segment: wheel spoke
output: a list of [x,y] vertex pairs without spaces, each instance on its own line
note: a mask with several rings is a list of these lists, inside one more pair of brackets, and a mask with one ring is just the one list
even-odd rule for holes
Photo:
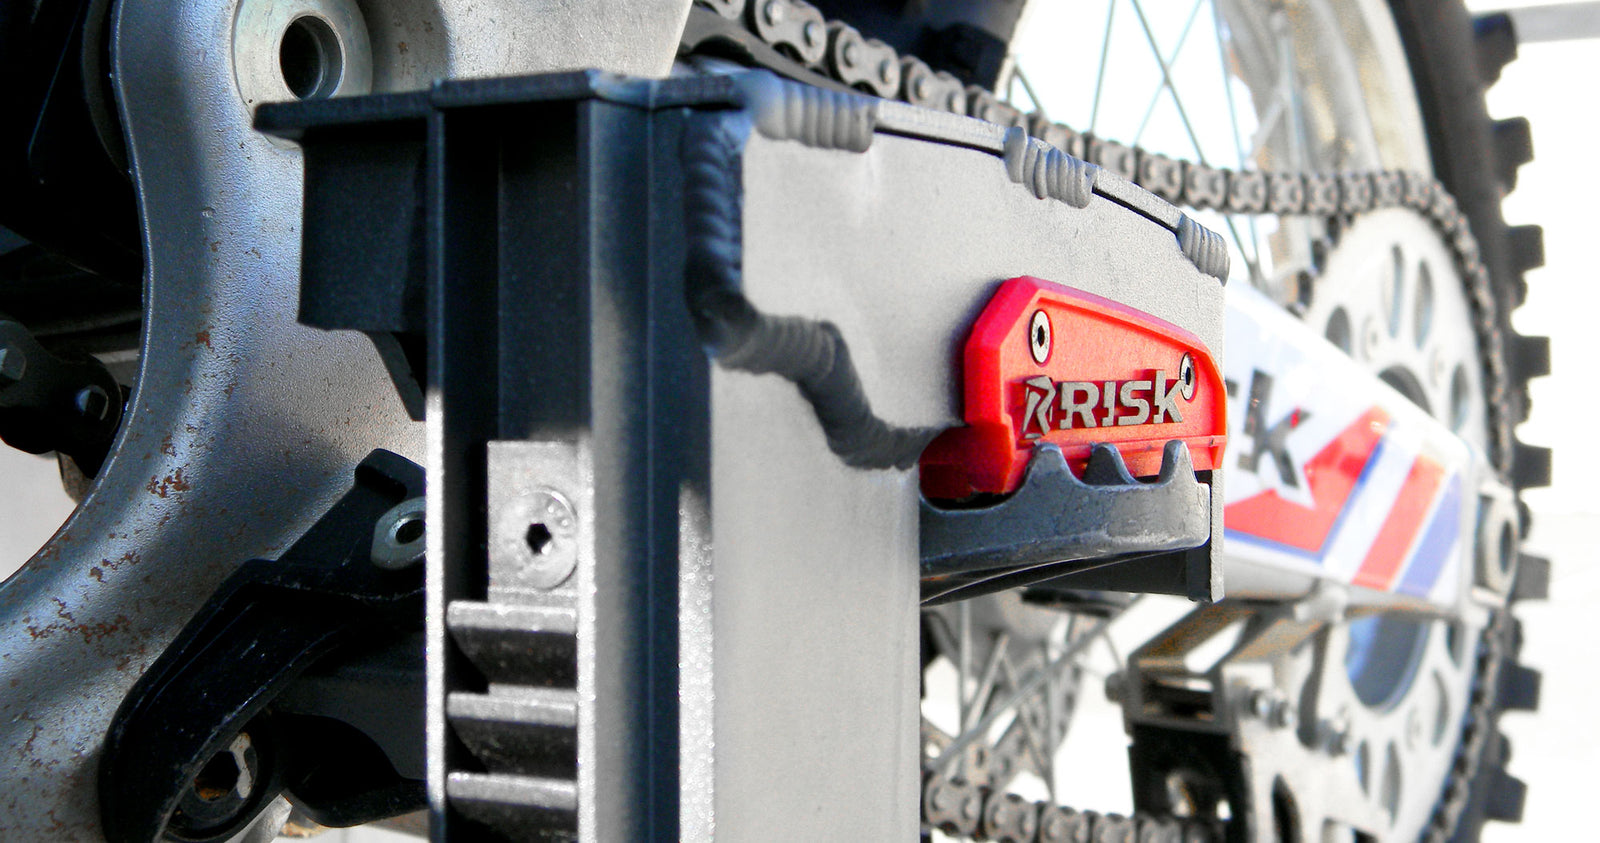
[[1222,217],[1236,245],[1239,249],[1242,257],[1246,264],[1250,280],[1254,283],[1264,279],[1259,266],[1258,257],[1255,253],[1253,241],[1252,248],[1246,249],[1244,240],[1239,231],[1233,215],[1229,214]]
[[1006,663],[1006,653],[1010,642],[1009,633],[1002,633],[996,640],[978,685],[975,689],[969,705],[965,706],[967,716],[962,719],[961,725],[964,730],[971,728],[973,721],[980,717],[993,693],[997,676],[1003,668],[1010,668]]
[[[1027,714],[1027,703],[1029,699],[1025,698],[1017,705],[1012,727],[1019,729],[1033,756],[1035,764],[1046,784],[1053,799],[1054,793],[1053,775],[1051,775],[1053,753],[1048,742],[1042,739]],[[1008,659],[1002,666],[1003,673],[1009,685],[1016,687],[1020,685]],[[1048,672],[1044,683],[1047,694],[1055,685],[1055,676]]]
[[1033,105],[1036,112],[1042,116],[1049,117],[1039,97],[1029,82],[1019,64],[1013,62],[1009,83],[1020,83],[1025,93]]
[[[1100,618],[1079,638],[1069,641],[1061,654],[1039,670],[1035,671],[998,705],[994,706],[973,726],[951,741],[942,754],[932,762],[933,769],[943,774],[949,774],[957,761],[970,746],[987,735],[989,731],[1000,718],[1073,663],[1076,658],[1091,644],[1109,630],[1111,618]],[[1129,606],[1135,605],[1141,598],[1142,594],[1130,601]]]
[[967,682],[970,671],[971,637],[971,607],[969,602],[962,602],[958,608],[959,638],[957,653],[959,717],[958,722],[965,729],[970,714],[967,702]]
[[1291,166],[1300,171],[1309,171],[1313,169],[1308,151],[1310,147],[1303,117],[1293,98],[1298,86],[1298,77],[1293,60],[1293,46],[1286,33],[1287,24],[1280,18],[1274,21],[1278,37],[1279,51],[1280,84],[1285,88],[1287,101],[1285,108],[1291,130],[1290,141]]
[[1096,129],[1101,97],[1104,87],[1107,66],[1109,62],[1109,51],[1115,13],[1117,6],[1117,0],[1109,0],[1096,83],[1087,132],[1092,135]]
[[[1138,145],[1159,101],[1163,91],[1171,91],[1175,100],[1177,96],[1176,91],[1171,88],[1165,77],[1151,97],[1140,123],[1130,142],[1134,146]],[[1167,61],[1168,65],[1174,64],[1186,43],[1192,27],[1205,0],[1196,0],[1177,39],[1176,43],[1170,52]]]
[[[1236,152],[1239,158],[1237,165],[1243,168],[1247,160],[1253,161],[1255,150],[1246,159],[1239,127],[1239,117],[1236,99],[1233,90],[1227,57],[1227,48],[1223,38],[1223,27],[1217,24],[1217,15],[1213,14],[1213,30],[1218,53],[1218,60],[1223,84],[1225,100],[1228,111],[1230,128]],[[1282,101],[1278,98],[1283,89],[1279,86],[1275,90],[1272,107],[1281,109]],[[1256,146],[1253,138],[1252,147]]]
[[1181,98],[1177,94],[1168,62],[1164,60],[1150,24],[1139,0],[1129,0],[1132,6],[1152,54],[1160,69],[1163,79],[1163,83],[1172,93],[1172,99],[1185,130],[1195,150],[1197,160],[1204,166],[1209,163],[1201,146],[1200,140],[1184,107]]

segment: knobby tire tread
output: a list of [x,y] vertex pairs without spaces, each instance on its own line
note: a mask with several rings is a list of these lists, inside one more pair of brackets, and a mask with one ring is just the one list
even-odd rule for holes
[[[1508,394],[1513,421],[1526,419],[1529,408],[1528,381],[1547,372],[1547,357],[1514,353],[1526,344],[1513,330],[1509,313],[1522,303],[1527,290],[1523,272],[1542,263],[1542,246],[1536,226],[1508,227],[1501,209],[1502,198],[1515,184],[1515,167],[1527,158],[1526,149],[1505,151],[1497,146],[1497,126],[1510,122],[1491,119],[1485,102],[1484,59],[1495,65],[1491,84],[1505,58],[1504,37],[1495,28],[1485,27],[1485,37],[1480,43],[1473,18],[1460,0],[1388,0],[1405,49],[1428,136],[1435,176],[1456,198],[1479,244],[1481,257],[1491,277],[1500,325],[1508,346],[1513,382]],[[1499,730],[1504,695],[1499,695],[1486,726],[1491,732],[1471,783],[1470,799],[1450,840],[1454,843],[1478,841],[1488,820],[1520,820],[1524,786],[1506,771],[1511,747]],[[1548,470],[1528,469],[1525,447],[1519,442],[1511,475],[1519,493],[1530,486],[1549,484]],[[1517,675],[1526,670],[1518,663],[1521,641],[1519,623],[1502,625],[1507,631],[1501,673]],[[1525,536],[1531,521],[1524,504],[1521,530]]]

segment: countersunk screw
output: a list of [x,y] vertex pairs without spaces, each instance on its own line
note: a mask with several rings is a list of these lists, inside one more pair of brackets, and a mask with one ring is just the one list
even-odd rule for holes
[[539,489],[511,505],[504,507],[496,519],[496,555],[511,564],[504,572],[519,583],[542,589],[552,589],[566,581],[577,567],[578,519],[575,509],[566,497],[551,489]]
[[0,345],[0,387],[7,386],[21,381],[26,371],[27,365],[26,358],[20,349],[6,345]]

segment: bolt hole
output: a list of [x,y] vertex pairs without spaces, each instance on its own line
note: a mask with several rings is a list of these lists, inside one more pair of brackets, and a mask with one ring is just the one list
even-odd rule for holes
[[1302,270],[1295,277],[1296,302],[1301,309],[1309,308],[1312,303],[1315,291],[1315,276],[1310,272]]
[[1452,661],[1458,666],[1462,663],[1464,655],[1464,649],[1462,645],[1464,634],[1456,623],[1450,623],[1445,626],[1446,646]]
[[1353,352],[1353,330],[1350,318],[1346,310],[1342,308],[1335,308],[1330,315],[1325,331],[1325,337],[1348,355]]
[[1517,559],[1516,536],[1509,522],[1502,526],[1499,542],[1499,551],[1496,562],[1501,575],[1509,577],[1513,570]]
[[1370,788],[1370,759],[1371,753],[1367,741],[1363,741],[1357,746],[1353,760],[1355,765],[1358,782],[1363,792],[1368,792]]
[[1402,769],[1399,752],[1394,744],[1390,743],[1387,749],[1383,772],[1379,789],[1380,803],[1392,821],[1397,816],[1402,794]]
[[541,522],[536,522],[528,528],[525,539],[530,550],[537,556],[545,554],[553,543],[554,539],[553,535],[547,526]]
[[1465,368],[1459,364],[1452,373],[1450,392],[1450,403],[1449,422],[1452,429],[1458,432],[1463,430],[1471,415],[1471,400],[1472,391]]
[[408,545],[422,538],[425,531],[425,524],[423,519],[419,517],[411,517],[399,522],[394,528],[393,537],[397,544]]
[[318,99],[330,97],[338,87],[342,76],[343,56],[338,37],[328,23],[318,17],[307,15],[296,18],[290,23],[281,38],[279,54],[281,74],[288,89],[297,99]]
[[1392,248],[1392,266],[1388,285],[1385,289],[1388,310],[1387,329],[1390,337],[1399,337],[1403,319],[1404,279],[1404,256],[1399,246]]
[[233,753],[225,750],[214,755],[195,777],[193,784],[194,793],[201,799],[207,802],[214,802],[225,798],[237,788],[240,775],[240,771]]
[[1434,304],[1433,287],[1430,268],[1424,263],[1418,265],[1417,276],[1417,284],[1413,328],[1415,345],[1419,349],[1423,348],[1431,332]]
[[1280,777],[1274,784],[1271,798],[1274,839],[1283,843],[1299,843],[1303,839],[1301,834],[1298,810],[1295,801],[1284,780]]

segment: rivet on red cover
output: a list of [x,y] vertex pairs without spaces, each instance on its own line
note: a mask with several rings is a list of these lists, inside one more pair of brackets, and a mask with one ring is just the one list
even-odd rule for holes
[[948,430],[929,445],[921,460],[922,490],[931,499],[963,499],[979,493],[1008,493],[1018,488],[1035,445],[1057,443],[1075,473],[1081,474],[1094,443],[1115,445],[1134,477],[1158,474],[1164,443],[1178,438],[1188,446],[1197,472],[1219,467],[1226,438],[1224,383],[1216,362],[1198,337],[1170,323],[1112,300],[1024,275],[1004,282],[976,321],[965,346],[963,362],[965,427]]

